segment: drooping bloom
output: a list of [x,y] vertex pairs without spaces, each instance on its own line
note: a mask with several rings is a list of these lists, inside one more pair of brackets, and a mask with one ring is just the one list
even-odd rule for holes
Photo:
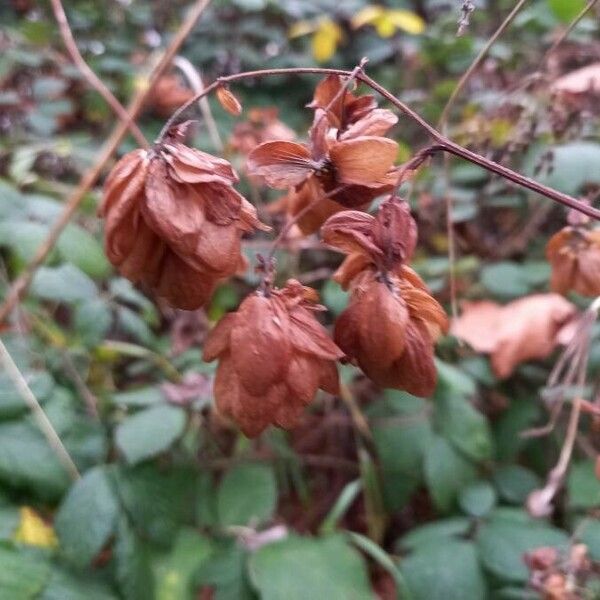
[[245,266],[241,252],[241,238],[244,232],[264,227],[257,218],[255,208],[233,188],[237,178],[229,162],[180,143],[188,124],[182,124],[172,129],[164,142],[150,150],[136,150],[125,155],[112,170],[106,181],[100,214],[105,220],[105,245],[107,256],[123,275],[134,282],[144,284],[175,307],[189,310],[198,308],[208,301],[216,285]]
[[338,375],[335,361],[344,356],[314,316],[314,311],[323,308],[315,304],[316,292],[290,279],[284,288],[257,292],[247,297],[237,311],[224,316],[209,334],[204,349],[204,361],[219,360],[214,389],[217,409],[224,415],[232,418],[249,437],[256,436],[271,424],[287,429],[295,426],[306,406],[311,403],[319,388],[333,394],[338,392]]
[[434,342],[448,327],[448,319],[442,307],[429,293],[423,281],[406,263],[414,251],[417,235],[416,226],[405,203],[396,198],[391,198],[382,204],[376,217],[356,211],[346,211],[330,217],[321,230],[326,243],[349,254],[333,278],[351,292],[349,306],[336,321],[334,339],[350,360],[358,365],[379,386],[405,390],[414,395],[425,397],[432,394],[436,384],[437,375],[434,360]]
[[563,294],[573,291],[584,296],[593,297],[600,295],[600,230],[589,230],[582,227],[574,227],[568,226],[556,233],[549,241],[546,248],[546,256],[552,267],[551,286],[553,291]]
[[389,110],[377,109],[373,96],[355,96],[349,91],[344,91],[342,79],[337,76],[329,76],[317,86],[314,98],[309,107],[316,109],[308,145],[282,140],[263,143],[249,154],[248,169],[251,174],[260,177],[271,187],[290,190],[281,204],[292,217],[320,198],[320,202],[297,222],[300,229],[307,234],[316,231],[327,217],[346,208],[365,208],[374,198],[392,190],[397,181],[393,166],[398,150],[397,142],[383,136],[398,120]]

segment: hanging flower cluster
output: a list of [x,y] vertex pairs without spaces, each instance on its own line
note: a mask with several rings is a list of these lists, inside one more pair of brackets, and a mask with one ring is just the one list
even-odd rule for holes
[[106,180],[100,214],[105,220],[105,248],[109,260],[125,277],[148,287],[174,307],[190,310],[198,308],[208,302],[217,284],[246,266],[241,251],[241,238],[244,233],[266,228],[257,218],[255,208],[233,188],[238,179],[229,162],[188,146],[182,143],[190,122],[186,122],[171,129],[163,141],[149,151],[139,149],[125,155],[116,165]]
[[340,315],[335,326],[335,341],[350,359],[358,364],[365,373],[380,386],[401,389],[418,396],[428,396],[433,393],[436,383],[436,370],[434,362],[434,343],[440,335],[448,330],[448,319],[442,307],[428,292],[424,282],[407,264],[413,253],[417,238],[417,230],[406,203],[394,196],[382,203],[376,216],[356,211],[346,211],[330,217],[322,229],[324,241],[349,255],[333,277],[345,289],[350,289],[351,295],[349,307]]
[[397,121],[397,116],[385,109],[378,109],[374,97],[370,95],[356,96],[345,88],[345,84],[339,76],[331,75],[318,84],[312,101],[308,106],[315,111],[308,145],[284,140],[265,142],[252,151],[248,158],[248,171],[252,175],[261,177],[270,187],[289,190],[288,194],[279,205],[293,218],[313,203],[313,208],[302,214],[297,223],[303,234],[315,233],[328,217],[346,208],[366,208],[374,198],[390,192],[397,183],[397,174],[393,167],[398,151],[397,143],[384,136]]
[[[320,82],[309,106],[315,114],[307,146],[284,138],[263,142],[249,151],[248,175],[261,178],[270,186],[289,190],[282,205],[305,234],[321,229],[324,242],[348,255],[333,278],[351,292],[349,305],[336,322],[333,341],[314,315],[321,310],[316,292],[291,279],[281,288],[273,287],[271,261],[262,261],[262,285],[242,302],[238,310],[223,317],[207,337],[203,359],[218,362],[214,391],[217,410],[234,420],[249,437],[257,435],[270,425],[292,428],[320,389],[335,395],[338,391],[337,360],[355,362],[377,385],[402,389],[419,396],[430,396],[435,386],[434,342],[448,327],[446,314],[408,264],[416,247],[417,229],[407,204],[389,192],[397,187],[401,171],[393,166],[399,146],[385,135],[398,119],[389,110],[379,109],[371,95],[356,95],[347,89],[348,82],[332,75]],[[229,162],[183,144],[189,122],[174,127],[150,150],[136,150],[122,157],[108,177],[100,213],[106,219],[105,244],[108,257],[124,276],[152,290],[174,307],[193,310],[207,303],[218,283],[246,267],[241,248],[243,234],[266,228],[258,219],[254,207],[233,188],[238,179]],[[217,95],[226,110],[237,115],[242,106],[229,89],[222,88]],[[375,198],[387,195],[375,216],[363,212]]]
[[217,407],[221,413],[234,419],[247,436],[256,436],[270,424],[290,429],[297,423],[305,406],[311,403],[319,387],[332,394],[338,393],[338,374],[335,361],[343,357],[343,353],[333,342],[314,316],[314,312],[325,308],[315,303],[317,294],[313,289],[304,287],[295,280],[289,280],[284,288],[259,290],[245,299],[236,312],[227,314],[210,333],[204,348],[204,361],[219,359],[214,391]]

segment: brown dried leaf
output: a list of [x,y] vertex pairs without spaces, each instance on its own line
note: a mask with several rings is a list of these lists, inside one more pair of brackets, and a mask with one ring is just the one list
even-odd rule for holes
[[367,185],[380,182],[392,167],[398,151],[398,146],[396,142],[387,138],[375,137],[363,137],[342,141],[333,145],[330,151],[330,158],[336,169],[336,176],[339,182],[347,184]]
[[576,314],[576,307],[558,294],[536,294],[515,301],[503,306],[488,301],[464,303],[462,316],[451,324],[451,333],[467,342],[477,351],[491,354],[492,367],[499,378],[505,378],[511,375],[515,368],[523,362],[534,359],[543,359],[550,355],[557,344],[557,335],[561,327]]

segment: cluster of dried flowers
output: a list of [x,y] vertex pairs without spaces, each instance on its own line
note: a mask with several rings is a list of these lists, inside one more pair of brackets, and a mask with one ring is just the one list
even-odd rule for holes
[[[339,388],[336,360],[348,360],[358,365],[378,385],[403,389],[420,396],[430,396],[436,384],[433,343],[448,327],[446,314],[408,264],[415,248],[418,230],[406,203],[392,194],[381,205],[376,217],[364,212],[376,197],[388,194],[398,186],[400,171],[393,166],[399,146],[385,135],[398,119],[390,111],[378,108],[372,95],[355,96],[340,77],[330,75],[318,85],[310,107],[315,112],[308,145],[292,142],[289,130],[279,127],[275,115],[270,115],[262,132],[248,129],[245,143],[253,147],[248,156],[247,173],[276,188],[289,190],[280,204],[306,235],[322,228],[324,242],[348,255],[333,278],[352,293],[349,306],[337,321],[333,341],[314,316],[321,309],[316,292],[291,279],[282,289],[274,287],[266,273],[259,289],[244,300],[237,311],[226,315],[211,332],[204,347],[204,360],[219,360],[214,389],[217,409],[237,422],[246,435],[255,436],[270,424],[292,428],[320,388],[335,395]],[[246,267],[241,251],[242,235],[266,227],[258,220],[254,207],[233,188],[238,178],[227,161],[184,145],[188,122],[170,129],[166,137],[150,150],[135,150],[122,158],[107,179],[100,213],[106,220],[106,253],[113,264],[128,278],[147,287],[175,307],[193,310],[207,303],[218,283]],[[238,115],[242,107],[228,89],[222,88],[217,96],[226,110]],[[258,143],[261,135],[271,136],[278,130],[282,138]]]

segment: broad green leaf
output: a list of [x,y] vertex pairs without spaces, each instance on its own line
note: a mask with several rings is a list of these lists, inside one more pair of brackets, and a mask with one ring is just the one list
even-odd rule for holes
[[190,529],[182,529],[179,533],[170,552],[159,560],[155,568],[156,590],[155,600],[192,600],[196,597],[192,589],[192,576],[206,560],[212,552],[212,545],[209,539],[200,535],[197,531]]
[[118,523],[116,539],[113,550],[116,567],[116,578],[122,597],[128,600],[148,600],[155,597],[154,592],[154,579],[151,572],[147,548],[140,542],[125,516],[121,516]]
[[476,548],[472,543],[462,541],[443,539],[418,548],[401,562],[401,569],[409,589],[414,600],[485,600],[487,596],[486,582],[478,560]]
[[[23,399],[6,373],[0,372],[0,419],[11,418],[28,411],[28,409]],[[37,400],[43,402],[48,398],[54,387],[54,381],[51,375],[45,371],[28,371],[23,372],[24,377]]]
[[335,600],[372,600],[373,596],[370,587],[365,564],[358,552],[349,546],[343,537],[337,535],[321,539],[291,537],[286,540],[266,545],[251,556],[249,566],[251,579],[260,594],[261,600],[304,600],[308,598]]
[[522,296],[528,293],[530,289],[529,282],[526,275],[520,266],[514,263],[508,262],[500,262],[487,265],[482,269],[481,276],[481,283],[489,292],[496,296],[503,298],[514,298]]
[[48,563],[35,553],[24,550],[18,550],[0,546],[0,598],[8,600],[32,600],[37,599],[50,574],[50,567]]
[[134,407],[144,407],[161,403],[165,400],[163,392],[156,386],[149,386],[127,391],[116,393],[111,396],[112,401],[119,406],[136,408]]
[[490,483],[486,481],[477,481],[470,484],[459,492],[458,501],[461,508],[466,514],[476,517],[482,517],[488,514],[494,506],[496,502],[496,492]]
[[109,304],[103,298],[98,298],[77,305],[75,311],[75,329],[85,344],[92,346],[97,344],[103,340],[112,322],[112,317]]
[[44,300],[68,303],[74,303],[80,301],[91,300],[97,296],[97,288],[94,282],[78,268],[70,264],[66,264],[58,267],[41,267],[36,273],[32,281],[31,290],[32,295]]
[[117,597],[106,584],[96,580],[91,573],[75,574],[59,568],[54,566],[48,583],[38,600],[83,600],[118,600]]
[[593,517],[582,519],[579,521],[574,529],[574,533],[577,540],[587,545],[589,555],[593,561],[600,561],[600,520],[592,516]]
[[514,464],[500,467],[493,473],[493,480],[499,494],[502,499],[511,504],[522,505],[526,500],[528,495],[535,489],[541,485],[541,480],[537,475],[528,469],[519,465]]
[[582,10],[586,4],[586,0],[547,0],[550,7],[555,16],[562,22],[567,23],[574,19]]
[[528,578],[529,573],[522,556],[527,552],[542,546],[552,546],[565,550],[568,544],[568,536],[562,531],[539,521],[529,519],[525,513],[520,517],[517,511],[516,518],[507,518],[508,512],[498,513],[492,515],[491,520],[482,527],[477,540],[481,559],[486,569],[496,577],[503,581],[525,582]]
[[444,543],[448,540],[465,537],[470,528],[471,522],[467,517],[452,517],[434,521],[411,530],[396,542],[396,545],[399,550],[418,550],[422,547],[427,547],[432,543]]
[[468,483],[476,479],[477,473],[473,464],[456,451],[445,438],[437,435],[433,438],[425,457],[425,478],[427,486],[436,507],[442,512],[449,512],[454,504],[457,494]]
[[277,483],[272,469],[266,465],[254,464],[242,464],[232,469],[225,474],[217,491],[217,509],[221,526],[240,525],[259,525],[267,521],[272,517],[277,501]]
[[588,460],[573,464],[568,475],[567,486],[569,501],[569,507],[573,509],[589,509],[600,508],[600,482],[595,473],[595,466],[592,460]]
[[70,224],[62,233],[57,243],[57,248],[61,257],[81,269],[83,272],[91,277],[98,278],[106,277],[110,272],[111,268],[101,245],[95,237],[77,225]]
[[55,528],[60,542],[61,548],[69,562],[79,567],[87,566],[100,551],[114,531],[120,510],[120,506],[104,467],[97,467],[85,473],[82,479],[78,481],[72,486],[60,507],[55,519]]
[[157,405],[141,411],[128,417],[118,425],[115,435],[116,444],[128,463],[134,464],[153,457],[167,450],[183,433],[186,421],[185,411],[177,407],[166,405]]

